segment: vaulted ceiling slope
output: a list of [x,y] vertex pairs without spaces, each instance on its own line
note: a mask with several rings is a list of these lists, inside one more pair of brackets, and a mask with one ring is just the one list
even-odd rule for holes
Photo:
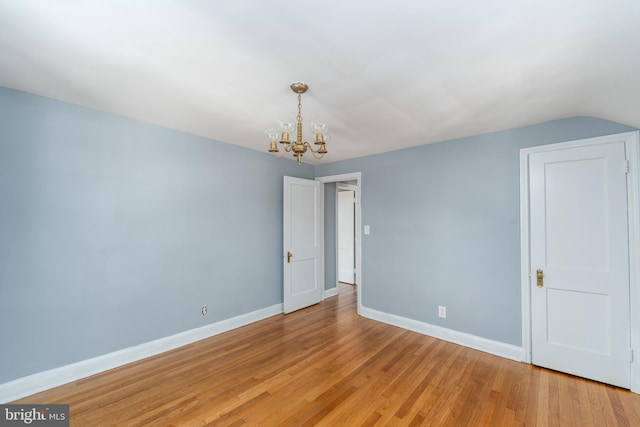
[[278,118],[296,116],[296,96],[288,87],[292,81],[303,80],[311,87],[303,97],[303,118],[324,118],[331,126],[328,162],[573,116],[596,116],[640,128],[640,0],[396,0],[392,1],[338,0],[311,1],[257,0],[214,1],[210,0],[0,0],[0,85],[263,151],[267,148],[261,134]]

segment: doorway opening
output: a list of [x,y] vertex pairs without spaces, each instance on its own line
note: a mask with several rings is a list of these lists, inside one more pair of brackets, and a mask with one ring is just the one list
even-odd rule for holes
[[351,285],[357,285],[355,263],[355,197],[357,189],[354,181],[336,183],[336,222],[337,258],[336,256],[338,282]]
[[319,177],[315,179],[323,184],[324,207],[325,211],[324,230],[325,240],[324,251],[325,275],[326,283],[336,295],[341,289],[353,291],[355,289],[357,293],[357,310],[360,314],[363,289],[361,271],[361,172]]

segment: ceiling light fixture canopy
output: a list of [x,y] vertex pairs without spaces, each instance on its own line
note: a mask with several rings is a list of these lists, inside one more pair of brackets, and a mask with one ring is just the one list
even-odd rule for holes
[[[301,95],[308,90],[308,85],[302,82],[293,82],[290,86],[293,92],[297,93],[298,97],[298,113],[296,117],[296,122],[290,119],[281,119],[276,122],[278,129],[268,129],[264,132],[265,138],[269,143],[269,152],[274,154],[275,157],[279,158],[283,157],[286,153],[292,152],[299,165],[303,155],[308,149],[316,159],[321,159],[327,152],[325,144],[328,142],[327,125],[324,121],[312,121],[309,126],[310,130],[315,134],[315,140],[314,145],[318,146],[315,150],[310,143],[303,141],[302,134],[302,114]],[[295,141],[291,141],[289,136],[295,129],[297,132]],[[278,142],[283,146],[284,152],[279,155]]]

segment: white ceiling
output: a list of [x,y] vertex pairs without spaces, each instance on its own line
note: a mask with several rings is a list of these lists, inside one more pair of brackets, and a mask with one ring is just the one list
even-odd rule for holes
[[303,97],[303,116],[307,123],[314,118],[325,118],[330,125],[332,139],[324,161],[334,161],[573,116],[592,115],[640,128],[640,0],[406,0],[384,1],[349,0],[299,1],[269,0],[0,0],[0,86],[18,89],[261,151],[268,149],[261,133],[279,117],[296,116],[296,96],[288,87],[292,81],[303,80],[311,87]]

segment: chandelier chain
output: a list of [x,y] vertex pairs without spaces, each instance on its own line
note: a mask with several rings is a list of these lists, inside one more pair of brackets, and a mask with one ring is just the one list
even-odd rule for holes
[[298,109],[297,120],[300,124],[302,122],[302,118],[301,111],[302,107],[301,102],[301,94],[298,94]]

